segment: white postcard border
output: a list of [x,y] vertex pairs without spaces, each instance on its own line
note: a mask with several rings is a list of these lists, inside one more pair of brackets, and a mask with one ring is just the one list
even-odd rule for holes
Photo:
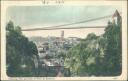
[[[126,80],[127,78],[127,8],[126,3],[128,2],[124,1],[65,1],[64,4],[48,3],[50,4],[42,4],[42,1],[2,1],[1,4],[1,12],[2,10],[1,17],[1,79],[4,80]],[[8,77],[6,74],[6,50],[5,52],[6,44],[5,46],[6,42],[6,35],[5,35],[6,33],[5,28],[6,24],[5,19],[6,21],[6,9],[11,6],[44,6],[47,5],[58,5],[59,8],[59,5],[75,5],[73,6],[78,5],[90,5],[94,6],[93,5],[97,6],[102,5],[118,5],[122,7],[122,24],[123,22],[122,27],[122,49],[123,47],[122,52],[122,74],[120,76],[112,77]]]

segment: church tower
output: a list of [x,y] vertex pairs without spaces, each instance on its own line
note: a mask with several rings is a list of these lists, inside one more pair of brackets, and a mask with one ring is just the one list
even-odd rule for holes
[[64,31],[61,31],[61,38],[63,41],[64,37]]

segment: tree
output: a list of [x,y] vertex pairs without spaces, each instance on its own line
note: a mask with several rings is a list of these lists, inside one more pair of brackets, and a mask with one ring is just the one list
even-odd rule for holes
[[113,23],[109,23],[107,29],[106,27],[104,36],[107,40],[107,45],[105,53],[105,57],[104,61],[107,66],[106,68],[107,72],[107,75],[112,74],[113,75],[117,75],[121,74],[121,68],[122,70],[121,65],[122,67],[121,63],[122,65],[121,59],[122,61],[121,56],[122,58],[121,51],[121,25],[122,27],[121,20],[117,20],[120,21],[120,22],[116,23],[118,24]]
[[[70,70],[73,76],[82,76],[89,75],[91,72],[92,71],[86,68],[89,67],[91,63],[94,63],[95,57],[99,56],[98,51],[97,53],[98,49],[94,47],[97,47],[98,41],[97,42],[98,37],[94,34],[92,33],[88,35],[86,39],[80,42],[81,43],[76,46],[70,49],[66,56],[65,62],[65,66],[68,66],[66,67],[71,69]],[[93,60],[89,60],[92,58],[93,58]]]
[[[104,34],[100,36],[96,36],[96,35],[92,33],[91,34],[87,34],[89,35],[77,45],[71,48],[66,55],[65,60],[65,66],[68,68],[70,68],[71,74],[71,76],[93,76],[91,75],[98,76],[117,76],[121,74],[122,65],[121,56],[122,58],[121,51],[121,29],[122,23],[120,19],[121,19],[121,15],[120,17],[118,13],[117,23],[108,21],[108,26],[106,27],[105,32]],[[116,12],[117,14],[117,11]]]
[[[16,26],[14,26],[12,21],[11,21],[7,24],[6,28],[7,32],[6,33],[6,58],[7,62],[6,60],[7,66],[7,75],[10,76],[16,76],[14,77],[19,76],[17,77],[24,76],[34,76],[34,72],[33,72],[35,69],[34,60],[37,59],[38,59],[38,55],[37,55],[38,53],[36,45],[32,42],[28,40],[28,38],[23,35],[22,36],[21,28],[18,26],[14,27]],[[36,59],[35,57],[36,55]]]

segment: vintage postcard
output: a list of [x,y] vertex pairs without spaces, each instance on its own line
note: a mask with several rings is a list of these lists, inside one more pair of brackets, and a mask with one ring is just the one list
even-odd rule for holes
[[1,1],[1,79],[4,80],[119,80],[119,81],[123,80],[127,80],[127,20],[127,1],[84,1],[75,0],[77,1],[67,0],[42,0],[40,1]]

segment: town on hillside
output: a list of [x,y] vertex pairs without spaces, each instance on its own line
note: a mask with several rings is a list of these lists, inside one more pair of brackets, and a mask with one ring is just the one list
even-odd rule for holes
[[[50,68],[51,68],[51,67],[56,69],[59,70],[57,69],[61,70],[59,69],[63,70],[67,70],[67,72],[66,76],[67,75],[71,74],[69,72],[71,71],[68,71],[69,69],[64,67],[64,59],[63,54],[66,54],[70,48],[74,47],[75,46],[80,43],[80,41],[83,39],[76,37],[72,37],[64,38],[64,31],[61,31],[60,37],[55,37],[51,36],[45,37],[31,37],[30,40],[34,42],[36,44],[38,51],[39,58],[41,66],[41,67],[45,68],[46,66]],[[60,75],[61,71],[60,73],[58,72],[59,74],[57,75]]]

